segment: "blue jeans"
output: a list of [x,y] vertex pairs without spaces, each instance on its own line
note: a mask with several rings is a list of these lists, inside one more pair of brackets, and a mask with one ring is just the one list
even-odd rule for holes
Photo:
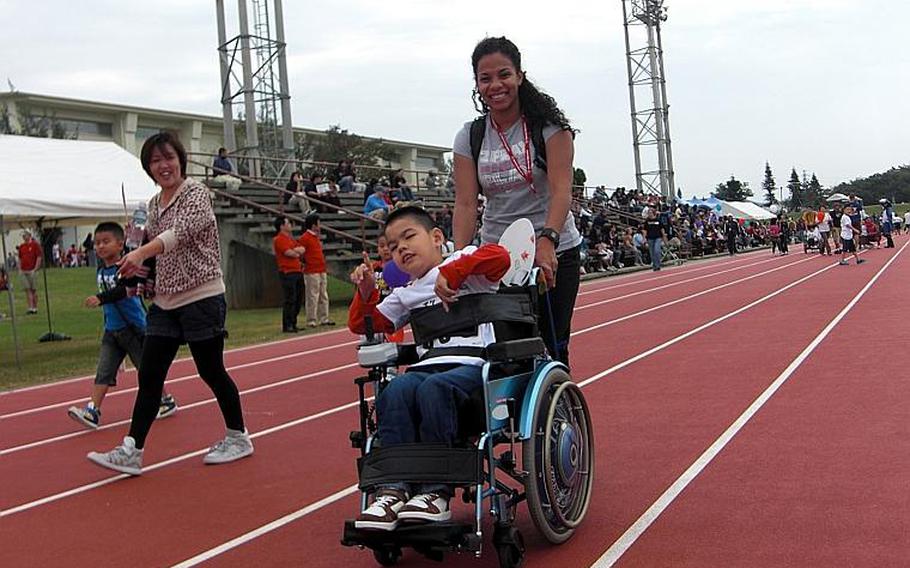
[[[448,370],[435,372],[418,369],[410,371],[396,377],[387,385],[378,398],[377,409],[379,429],[378,436],[384,447],[415,442],[454,444],[458,429],[457,404],[468,399],[472,391],[482,387],[482,366],[461,365]],[[445,485],[426,485],[418,489],[421,493],[435,492],[452,493]],[[387,486],[408,491],[406,483]]]
[[657,238],[655,239],[648,239],[649,248],[649,252],[651,259],[651,263],[652,269],[659,270],[661,266],[662,246],[662,238]]

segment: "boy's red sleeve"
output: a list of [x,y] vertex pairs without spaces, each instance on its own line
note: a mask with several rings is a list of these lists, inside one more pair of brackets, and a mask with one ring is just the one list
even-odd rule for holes
[[349,309],[348,323],[348,327],[353,333],[366,334],[365,315],[370,314],[372,317],[374,332],[390,333],[395,331],[394,325],[376,308],[379,298],[379,290],[374,290],[368,300],[363,300],[359,292],[355,290],[354,296]]
[[497,281],[502,278],[511,266],[511,260],[507,249],[497,244],[485,244],[472,253],[461,257],[440,267],[440,271],[446,279],[450,288],[455,289],[459,288],[467,277],[473,275],[482,275],[492,282]]

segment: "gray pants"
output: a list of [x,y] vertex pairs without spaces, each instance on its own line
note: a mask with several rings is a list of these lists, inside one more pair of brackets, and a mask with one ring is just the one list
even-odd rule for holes
[[144,337],[144,334],[129,327],[120,330],[114,331],[105,331],[102,340],[95,380],[96,385],[116,386],[117,370],[127,355],[137,369],[141,360]]

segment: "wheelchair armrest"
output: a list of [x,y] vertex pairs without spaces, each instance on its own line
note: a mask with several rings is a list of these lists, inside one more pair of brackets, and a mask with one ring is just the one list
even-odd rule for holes
[[407,365],[415,363],[419,360],[417,352],[416,345],[412,344],[382,343],[376,344],[366,344],[358,347],[358,361],[360,366],[368,368],[380,366],[390,366]]
[[535,337],[492,343],[486,347],[488,359],[493,362],[502,362],[526,359],[545,354],[546,349],[543,340],[539,337]]

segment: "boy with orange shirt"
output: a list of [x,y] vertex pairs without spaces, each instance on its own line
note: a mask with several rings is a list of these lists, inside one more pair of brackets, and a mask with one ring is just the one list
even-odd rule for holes
[[329,319],[329,298],[327,292],[327,269],[320,238],[321,229],[319,216],[316,212],[306,216],[304,223],[305,231],[298,240],[298,244],[303,248],[302,256],[305,292],[305,308],[308,327],[314,328],[318,325],[332,326],[336,323]]
[[282,333],[295,333],[299,331],[297,327],[297,319],[301,308],[303,293],[303,270],[301,260],[304,250],[293,237],[291,223],[286,217],[280,216],[275,219],[274,224],[277,233],[273,239],[273,248],[283,292]]

